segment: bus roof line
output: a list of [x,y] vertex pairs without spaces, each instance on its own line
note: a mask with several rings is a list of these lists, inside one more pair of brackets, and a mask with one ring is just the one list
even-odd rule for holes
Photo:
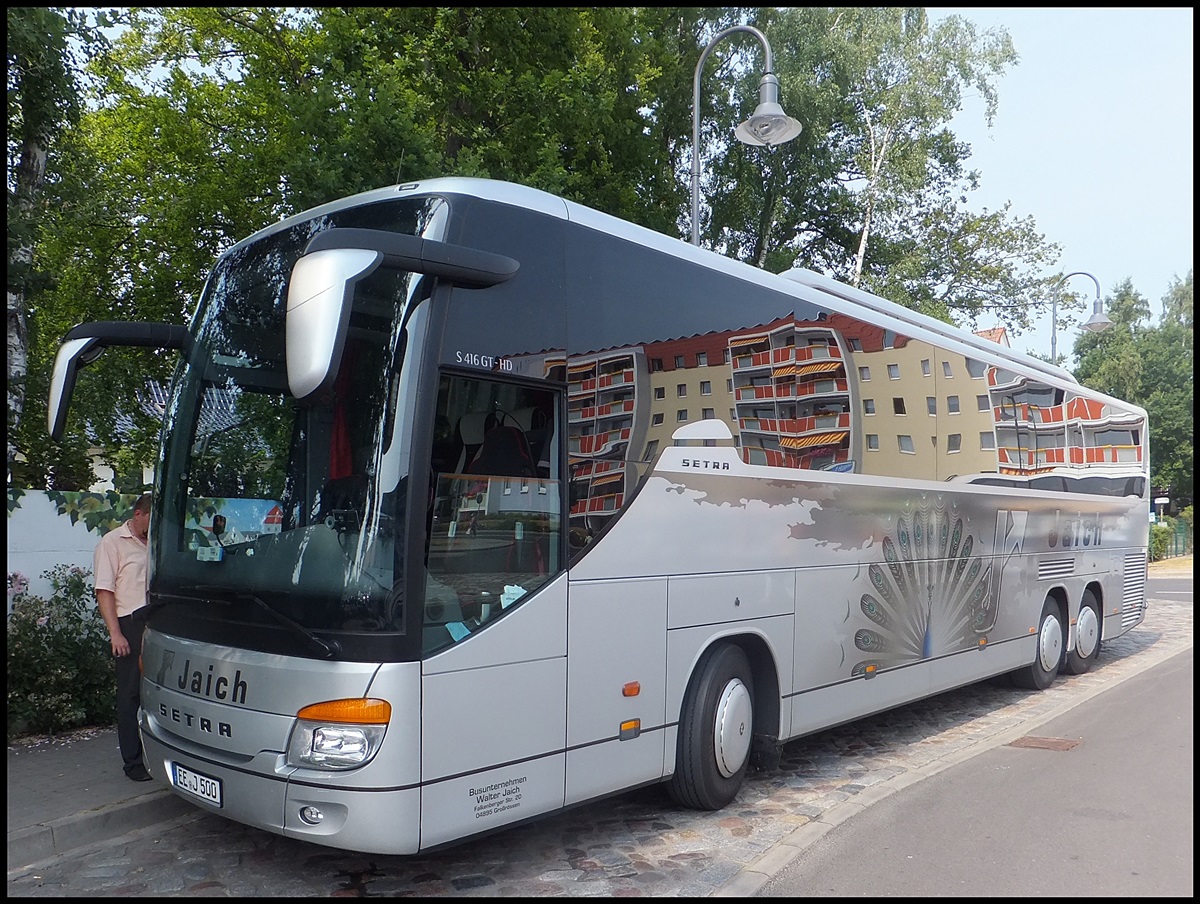
[[[977,336],[965,329],[944,322],[812,271],[798,268],[776,274],[687,243],[573,202],[566,202],[570,220],[672,255],[694,261],[708,268],[739,278],[766,284],[806,301],[826,305],[833,300],[832,311],[856,317],[855,308],[866,308],[921,332],[955,343],[1026,371],[1033,370],[1074,386],[1080,385],[1073,375],[1064,369]],[[822,299],[817,300],[796,289],[800,286],[821,293]],[[787,280],[781,286],[777,280]]]
[[[994,354],[1000,350],[1002,357],[1010,357],[1013,353],[1004,351],[1005,347],[979,337],[967,330],[957,327],[870,293],[810,270],[797,267],[781,273],[782,277],[880,313],[885,314],[933,333],[943,338],[965,343],[979,350]],[[1063,368],[1027,355],[1021,355],[1019,360],[1022,365],[1073,383],[1078,382],[1070,372]]]

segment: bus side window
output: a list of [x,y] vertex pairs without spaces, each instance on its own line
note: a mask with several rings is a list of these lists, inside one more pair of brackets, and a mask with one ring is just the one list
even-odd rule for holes
[[553,389],[445,374],[440,381],[436,423],[455,423],[452,451],[443,444],[433,455],[434,489],[428,537],[424,647],[426,655],[460,641],[549,581],[560,569],[563,495],[559,480],[552,476],[558,468],[562,431],[555,430],[559,398]]
[[527,407],[514,412],[514,419],[525,434],[537,476],[542,477],[550,477],[550,447],[553,437],[549,415],[540,407]]
[[468,468],[469,473],[513,477],[535,477],[534,462],[526,435],[516,424],[506,422],[507,415],[491,419],[483,437],[483,441]]

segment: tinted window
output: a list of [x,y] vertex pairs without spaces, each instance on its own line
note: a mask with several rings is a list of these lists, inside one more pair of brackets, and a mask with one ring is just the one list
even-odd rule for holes
[[436,420],[433,501],[430,513],[424,594],[423,651],[428,654],[462,640],[517,605],[561,569],[561,490],[557,392],[532,386],[446,374],[439,381]]
[[[519,270],[509,281],[484,289],[455,289],[451,295],[440,359],[443,365],[542,379],[555,376],[553,358],[546,352],[563,350],[565,339],[566,307],[564,298],[562,222],[552,217],[502,205],[470,199],[452,198],[452,218],[446,241],[510,256],[519,262]],[[462,227],[464,216],[470,223]]]

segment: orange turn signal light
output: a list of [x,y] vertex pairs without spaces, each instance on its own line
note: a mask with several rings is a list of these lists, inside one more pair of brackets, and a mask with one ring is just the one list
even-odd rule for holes
[[297,714],[297,718],[305,720],[351,724],[386,724],[390,721],[391,711],[391,704],[385,700],[374,698],[349,698],[318,703],[303,707]]

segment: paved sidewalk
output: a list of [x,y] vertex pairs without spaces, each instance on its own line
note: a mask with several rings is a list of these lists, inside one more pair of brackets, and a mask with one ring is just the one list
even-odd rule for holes
[[[53,738],[36,739],[8,745],[8,865],[9,871],[79,848],[187,815],[202,816],[205,812],[170,793],[161,775],[148,783],[131,782],[123,775],[115,729],[91,729]],[[1156,630],[1120,639],[1116,645],[1130,648],[1129,654],[1145,646],[1158,646],[1164,655],[1192,644],[1192,606],[1158,609],[1152,599],[1146,622]],[[744,863],[742,874],[716,894],[751,894],[777,866],[781,867],[813,835],[823,834],[830,826],[816,817],[792,837],[782,837],[755,862]],[[1116,661],[1098,673],[1074,680],[1078,685],[1096,685],[1096,692],[1126,671],[1143,668],[1139,656],[1128,655],[1124,665]],[[1189,555],[1150,565],[1152,576],[1192,576],[1194,558]],[[1053,702],[1056,694],[1046,694],[1041,703],[1031,697],[1020,709],[1040,712]],[[996,733],[1006,726],[1002,713],[993,713]],[[1171,642],[1155,643],[1155,636],[1165,628]],[[1029,714],[1023,714],[1013,730],[1024,730]],[[871,795],[863,794],[856,801],[862,806]],[[916,780],[923,770],[914,769]],[[964,746],[976,747],[976,739]]]
[[7,805],[8,865],[11,869],[194,811],[196,809],[171,793],[160,776],[152,782],[134,782],[124,776],[115,728],[82,730],[51,738],[30,739],[8,746]]

